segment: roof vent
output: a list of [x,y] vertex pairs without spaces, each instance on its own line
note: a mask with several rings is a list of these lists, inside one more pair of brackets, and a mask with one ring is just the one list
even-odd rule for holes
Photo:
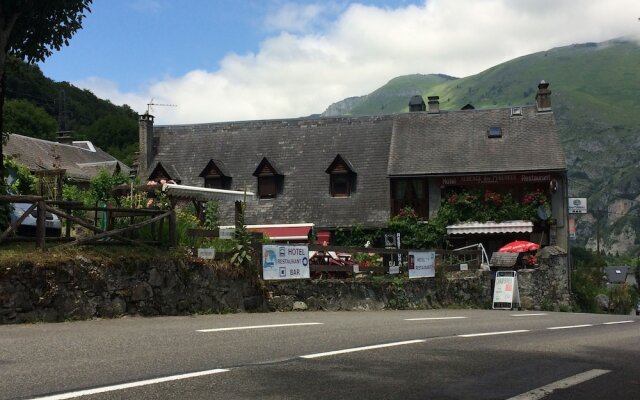
[[490,138],[501,138],[502,136],[502,129],[499,127],[492,127],[487,130],[487,137]]
[[511,110],[511,116],[522,116],[522,107],[512,107]]

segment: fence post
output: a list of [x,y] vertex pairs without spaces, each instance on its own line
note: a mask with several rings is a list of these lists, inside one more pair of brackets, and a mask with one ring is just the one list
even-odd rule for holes
[[37,201],[37,212],[36,235],[36,249],[45,250],[46,218],[46,209],[45,200],[41,199]]
[[176,213],[175,209],[172,209],[170,214],[169,215],[168,220],[169,218],[169,237],[170,247],[176,247],[178,243],[177,242],[176,225],[177,227],[176,218]]

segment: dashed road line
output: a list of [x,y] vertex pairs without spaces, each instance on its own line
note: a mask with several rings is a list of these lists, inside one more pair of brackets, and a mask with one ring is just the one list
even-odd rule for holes
[[603,323],[603,325],[612,325],[619,324],[632,323],[635,321],[631,320],[626,320],[622,321],[618,321],[610,322]]
[[239,330],[262,329],[268,328],[287,327],[307,326],[316,325],[323,325],[323,323],[315,322],[311,322],[309,323],[299,323],[281,324],[263,325],[247,326],[233,327],[219,328],[207,329],[195,330],[198,332],[208,333],[209,332],[215,332],[228,331]]
[[538,400],[544,398],[558,389],[565,389],[595,378],[610,372],[611,370],[593,369],[552,383],[532,390],[528,392],[512,397],[506,400]]
[[127,389],[132,388],[166,382],[186,379],[216,374],[229,371],[229,369],[211,369],[213,370],[208,370],[191,373],[170,376],[159,378],[127,383],[77,391],[58,394],[49,396],[34,398],[31,400],[61,400],[96,394]]
[[391,347],[406,345],[411,344],[422,343],[426,342],[426,339],[420,339],[416,340],[412,340],[375,345],[344,349],[340,350],[311,354],[301,356],[299,358],[310,359],[329,356],[348,353],[355,352],[377,349]]
[[549,327],[545,329],[550,330],[554,330],[569,329],[587,327],[591,327],[595,325],[591,324],[583,324],[581,325],[563,326]]
[[530,330],[513,330],[509,331],[504,331],[490,332],[482,333],[466,334],[456,335],[459,337],[465,337],[465,338],[482,336],[501,335],[519,333],[530,332]]
[[419,318],[415,318],[403,319],[406,321],[417,321],[436,320],[446,320],[465,319],[469,317],[459,316],[454,316],[452,317],[429,317]]
[[511,314],[512,317],[520,317],[537,316],[544,316],[549,315],[546,313],[530,313],[526,314]]

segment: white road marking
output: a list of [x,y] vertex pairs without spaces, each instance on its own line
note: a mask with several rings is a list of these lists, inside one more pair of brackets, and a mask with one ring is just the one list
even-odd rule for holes
[[314,322],[309,323],[302,323],[280,324],[265,325],[247,326],[234,327],[220,328],[209,329],[195,330],[198,332],[215,332],[226,331],[238,330],[261,329],[265,328],[286,327],[302,326],[317,325],[321,325],[324,323]]
[[165,377],[121,384],[71,392],[36,398],[31,400],[61,400],[102,393],[120,390],[149,385],[172,381],[192,378],[220,373],[230,371],[227,369],[214,369],[197,372],[170,376]]
[[448,320],[461,319],[465,319],[469,317],[459,316],[455,316],[453,317],[431,317],[419,318],[415,318],[405,319],[405,321],[415,321],[434,320]]
[[604,374],[611,372],[610,370],[593,369],[552,383],[532,390],[528,392],[512,397],[506,400],[538,400],[544,398],[558,389],[565,389],[595,378]]
[[552,330],[569,329],[576,328],[589,327],[594,326],[591,324],[585,324],[581,325],[565,326],[550,327],[545,329]]
[[528,314],[513,314],[510,316],[515,317],[519,317],[536,316],[545,316],[549,314],[545,313],[530,313]]
[[635,321],[631,320],[627,320],[623,321],[619,321],[609,322],[603,323],[603,325],[610,325],[619,324],[632,323]]
[[459,337],[465,337],[465,338],[482,336],[499,335],[517,333],[529,332],[529,330],[511,330],[513,331],[508,331],[488,332],[484,333],[468,334],[456,335]]
[[319,353],[312,354],[300,356],[300,358],[310,359],[348,353],[362,351],[391,347],[426,342],[426,339],[420,339],[416,340],[413,340],[375,345],[354,348],[338,350],[334,351]]

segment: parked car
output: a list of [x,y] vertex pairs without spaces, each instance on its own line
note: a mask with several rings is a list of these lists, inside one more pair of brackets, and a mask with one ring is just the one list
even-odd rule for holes
[[635,311],[637,316],[640,315],[640,299],[636,305],[636,309]]
[[[37,214],[37,208],[34,208],[27,216],[17,228],[17,234],[24,236],[36,236]],[[45,222],[45,235],[49,237],[57,237],[61,236],[62,228],[62,224],[60,219],[56,215],[46,211]],[[11,203],[12,209],[10,220],[12,224],[16,221],[31,207],[31,203]]]

